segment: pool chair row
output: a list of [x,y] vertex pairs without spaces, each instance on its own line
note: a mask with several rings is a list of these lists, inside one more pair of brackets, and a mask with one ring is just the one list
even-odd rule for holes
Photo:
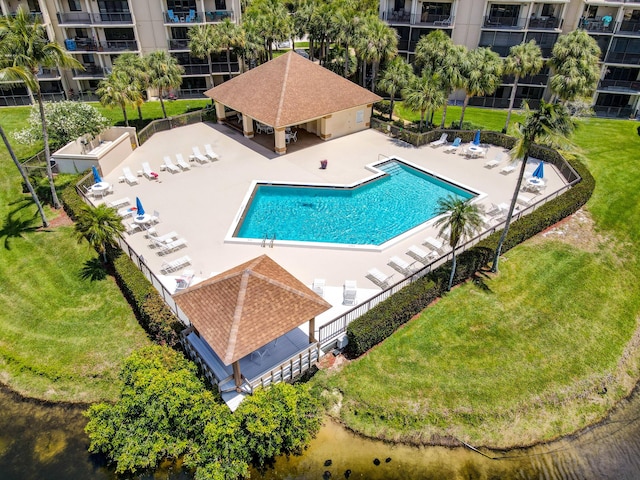
[[179,173],[182,171],[186,171],[191,169],[191,166],[186,162],[181,154],[175,154],[176,162],[175,164],[170,156],[163,156],[163,163],[159,169],[168,171],[173,174],[175,173]]
[[[343,305],[356,305],[357,299],[357,282],[353,280],[345,280],[343,287]],[[317,278],[313,280],[312,286],[312,290],[317,294],[324,297],[325,279]]]
[[202,164],[215,161],[219,159],[218,153],[214,152],[210,144],[203,145],[205,151],[203,155],[198,146],[192,146],[192,155],[190,155],[190,161],[194,161]]
[[123,167],[123,175],[118,179],[121,183],[125,182],[130,185],[134,185],[138,184],[138,178],[143,176],[151,180],[158,180],[159,174],[152,170],[150,166],[149,162],[143,162],[141,166],[141,170],[137,171],[137,176],[133,174],[129,167]]

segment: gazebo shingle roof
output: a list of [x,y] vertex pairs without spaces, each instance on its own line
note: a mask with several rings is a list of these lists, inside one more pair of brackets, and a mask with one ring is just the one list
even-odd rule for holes
[[174,299],[204,340],[206,340],[225,365],[229,365],[329,309],[331,305],[266,255],[256,258],[175,294]]
[[343,110],[380,101],[381,97],[322,67],[294,52],[289,52],[281,56],[246,72],[205,92],[207,96],[235,110],[273,127],[282,127],[295,125]]

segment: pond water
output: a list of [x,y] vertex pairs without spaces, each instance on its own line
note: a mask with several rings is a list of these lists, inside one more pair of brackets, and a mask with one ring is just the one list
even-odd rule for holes
[[[328,421],[303,456],[277,459],[274,466],[263,473],[252,471],[252,479],[302,479],[341,478],[374,479],[599,479],[640,479],[640,395],[636,389],[633,395],[619,406],[606,421],[575,436],[545,445],[506,452],[486,452],[493,460],[463,448],[450,449],[439,447],[417,448],[390,445],[357,437],[334,423]],[[112,480],[119,478],[106,466],[102,458],[87,454],[88,441],[83,431],[85,421],[78,407],[51,406],[22,400],[8,392],[0,390],[0,476],[1,480],[62,479]],[[140,475],[133,478],[179,480],[191,478],[185,473],[168,467],[150,475]]]

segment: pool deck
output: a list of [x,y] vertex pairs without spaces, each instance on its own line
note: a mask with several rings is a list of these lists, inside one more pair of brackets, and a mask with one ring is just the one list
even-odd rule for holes
[[[225,125],[201,123],[158,133],[137,149],[118,167],[103,178],[114,186],[114,193],[95,203],[129,197],[133,204],[139,196],[147,213],[160,212],[160,223],[155,226],[159,234],[175,231],[188,242],[188,246],[165,256],[159,256],[141,232],[127,236],[127,240],[154,272],[159,273],[162,263],[186,255],[193,261],[190,267],[198,278],[207,278],[265,253],[304,283],[310,286],[314,278],[325,278],[334,309],[324,314],[317,324],[324,323],[348,308],[341,305],[341,288],[345,280],[356,280],[358,287],[358,303],[381,290],[365,277],[368,270],[374,267],[388,274],[395,273],[394,280],[402,279],[401,275],[387,265],[391,256],[398,256],[412,264],[412,259],[405,254],[411,245],[420,245],[427,236],[438,236],[435,227],[422,228],[381,251],[358,250],[335,247],[315,247],[283,245],[276,241],[273,247],[263,247],[259,244],[226,243],[225,238],[240,213],[240,207],[254,181],[267,181],[324,184],[330,183],[351,184],[372,175],[364,166],[389,157],[396,156],[486,195],[482,203],[496,203],[509,202],[517,179],[518,170],[506,175],[499,173],[507,161],[492,169],[485,168],[483,164],[504,149],[491,146],[485,158],[468,159],[458,153],[448,154],[441,148],[422,147],[417,148],[373,130],[369,130],[328,141],[280,156]],[[173,174],[160,170],[164,155],[182,154],[187,161],[193,145],[202,148],[207,142],[220,157],[218,161],[201,165],[192,161],[190,171]],[[135,174],[146,160],[160,176],[156,181],[140,177],[137,186],[118,182],[123,167],[128,166]],[[547,187],[542,196],[550,194],[564,186],[564,181],[551,164],[545,164]],[[539,162],[530,160],[526,170],[531,173]],[[322,159],[328,160],[328,168],[322,171],[319,166]]]

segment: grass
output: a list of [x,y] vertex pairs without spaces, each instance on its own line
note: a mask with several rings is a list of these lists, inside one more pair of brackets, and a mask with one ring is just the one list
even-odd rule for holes
[[[530,444],[571,433],[603,417],[619,399],[629,394],[640,374],[637,349],[628,347],[637,328],[640,294],[637,286],[640,275],[638,225],[640,210],[637,203],[640,137],[636,133],[637,122],[593,119],[583,121],[574,138],[597,182],[595,193],[586,207],[595,222],[594,236],[586,247],[539,236],[507,253],[499,274],[458,287],[366,355],[346,366],[340,373],[323,373],[313,380],[340,401],[339,417],[348,427],[368,436],[412,443],[429,443],[450,435],[474,444],[501,447]],[[502,128],[506,112],[472,109],[466,117],[480,127],[483,120],[493,128]],[[630,356],[621,362],[624,350]]]
[[[0,296],[0,380],[14,390],[26,396],[55,401],[89,402],[115,399],[119,390],[117,375],[123,359],[133,350],[150,343],[112,278],[104,275],[96,253],[84,242],[77,242],[72,225],[40,230],[36,209],[28,196],[21,193],[21,178],[3,145],[0,149]],[[2,108],[0,123],[8,134],[23,127],[29,113],[29,107]],[[207,100],[165,102],[169,115],[176,115],[196,106],[205,106]],[[144,118],[162,118],[159,102],[148,102],[143,109]],[[27,158],[37,152],[42,146],[13,145],[18,158]],[[109,110],[99,107],[115,123],[122,120],[121,110]],[[55,219],[60,213],[47,208],[48,219]]]

